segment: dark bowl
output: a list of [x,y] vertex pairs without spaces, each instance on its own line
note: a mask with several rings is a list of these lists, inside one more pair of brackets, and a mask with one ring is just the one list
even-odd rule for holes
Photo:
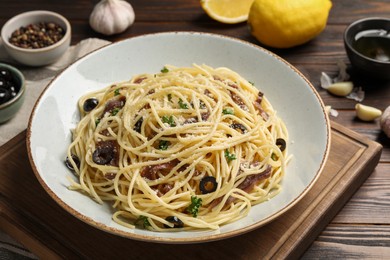
[[[347,54],[353,68],[356,72],[364,74],[366,76],[377,79],[390,79],[390,23],[390,19],[386,18],[378,18],[366,18],[354,22],[347,27],[344,33],[344,43]],[[360,45],[360,51],[356,41],[364,37],[366,41],[367,39],[369,44]],[[374,53],[380,53],[381,56],[374,57]],[[380,47],[381,44],[382,48],[385,44],[387,47],[387,51]],[[378,35],[380,31],[383,35],[382,36]],[[364,52],[362,48],[366,48]]]
[[[0,120],[0,124],[4,123],[9,120],[18,112],[22,105],[24,101],[25,93],[25,79],[23,75],[19,70],[12,66],[4,63],[0,63]],[[7,75],[2,73],[7,72]]]

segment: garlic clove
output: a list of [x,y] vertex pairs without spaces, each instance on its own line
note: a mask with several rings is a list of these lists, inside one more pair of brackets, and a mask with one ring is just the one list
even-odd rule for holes
[[382,130],[386,135],[386,136],[390,138],[390,106],[388,106],[384,111],[381,117],[380,121],[380,125]]
[[120,33],[126,30],[130,26],[134,23],[135,17],[134,11],[132,7],[128,2],[121,0],[101,0],[94,8],[89,18],[89,23],[92,28],[97,32],[101,33],[105,35],[111,35]]
[[358,118],[364,121],[372,121],[381,116],[382,114],[381,110],[378,109],[373,107],[360,104],[356,104],[355,108],[356,112]]
[[352,82],[351,81],[347,81],[345,82],[337,82],[332,84],[327,87],[327,90],[331,93],[338,96],[346,96],[352,92],[353,88],[354,87]]

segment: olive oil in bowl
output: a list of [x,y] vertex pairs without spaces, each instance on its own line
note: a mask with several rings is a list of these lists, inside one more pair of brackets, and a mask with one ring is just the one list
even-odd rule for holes
[[390,62],[390,35],[387,31],[383,30],[367,30],[358,33],[355,37],[354,41],[352,43],[352,47],[357,51],[363,55],[369,58],[374,59],[381,62]]
[[371,17],[373,18],[364,18],[351,23],[344,32],[344,44],[347,55],[356,74],[363,77],[368,77],[377,80],[390,80],[390,18]]

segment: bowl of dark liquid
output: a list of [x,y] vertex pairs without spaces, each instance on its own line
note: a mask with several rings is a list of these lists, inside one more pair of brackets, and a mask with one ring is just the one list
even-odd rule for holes
[[379,79],[390,79],[390,19],[386,18],[366,18],[354,22],[347,27],[344,33],[344,43],[348,57],[354,70],[369,77]]

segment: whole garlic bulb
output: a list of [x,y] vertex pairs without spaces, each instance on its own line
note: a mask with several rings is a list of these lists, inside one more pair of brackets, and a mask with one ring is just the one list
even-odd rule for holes
[[386,135],[390,138],[390,106],[386,108],[381,117],[380,123],[381,127],[381,128]]
[[135,17],[134,11],[132,7],[128,2],[121,0],[101,0],[94,8],[89,18],[89,23],[92,28],[97,32],[101,33],[105,35],[111,35],[120,33],[126,30],[130,26],[134,23]]

